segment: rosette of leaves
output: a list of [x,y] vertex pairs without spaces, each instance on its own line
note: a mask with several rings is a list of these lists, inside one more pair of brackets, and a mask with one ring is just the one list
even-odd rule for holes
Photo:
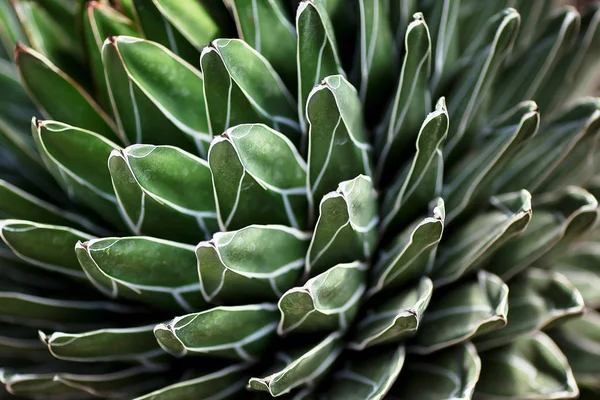
[[598,228],[600,99],[593,96],[600,66],[600,7],[553,6],[548,0],[351,0],[121,0],[117,1],[1,0],[0,9],[0,365],[1,398],[66,399],[310,399],[539,400],[600,398],[600,234]]

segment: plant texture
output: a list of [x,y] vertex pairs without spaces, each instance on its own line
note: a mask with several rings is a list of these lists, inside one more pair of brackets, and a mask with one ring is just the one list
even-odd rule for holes
[[580,9],[546,0],[271,0],[0,0],[0,366],[1,398],[65,399],[216,400],[312,399],[317,400],[543,400],[600,398],[600,228],[595,227],[600,211],[600,98],[593,96],[600,73],[600,4]]

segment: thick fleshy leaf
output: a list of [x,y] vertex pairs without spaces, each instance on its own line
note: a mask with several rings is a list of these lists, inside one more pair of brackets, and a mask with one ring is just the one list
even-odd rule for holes
[[569,281],[581,294],[584,300],[585,305],[592,308],[600,308],[600,292],[598,289],[600,286],[600,245],[595,242],[585,242],[570,250],[551,265],[552,269],[557,271],[566,276]]
[[196,254],[202,293],[206,301],[229,304],[244,304],[257,301],[277,301],[285,291],[293,286],[301,275],[310,236],[300,231],[280,225],[252,225],[237,231],[216,233],[212,240],[198,244]]
[[357,262],[346,264],[339,264],[309,280],[302,286],[293,288],[281,296],[278,305],[281,315],[278,331],[279,334],[331,331],[339,330],[346,331],[358,312],[361,298],[366,288],[366,277],[367,265]]
[[179,0],[152,0],[165,19],[173,25],[196,49],[200,50],[214,39],[218,37],[226,36],[226,11],[220,2],[208,1],[197,1],[187,2]]
[[545,264],[544,260],[549,260],[552,265],[555,258],[562,254],[576,241],[591,230],[598,219],[598,202],[589,192],[577,187],[568,187],[557,192],[537,197],[534,205],[536,210],[535,214],[528,229],[519,237],[508,243],[497,251],[489,260],[486,269],[497,274],[506,280],[511,278],[534,263],[541,266]]
[[[81,86],[59,69],[41,54],[29,48],[19,45],[15,53],[15,59],[23,85],[38,107],[47,117],[85,129],[91,130],[113,141],[120,140],[114,123]],[[56,101],[59,96],[61,101]]]
[[33,119],[32,124],[32,133],[48,169],[54,177],[64,188],[71,198],[87,206],[118,227],[124,225],[113,190],[109,172],[106,163],[111,152],[120,148],[115,144],[97,133],[54,121],[40,121]]
[[306,271],[308,275],[314,276],[337,264],[355,261],[368,261],[374,249],[376,240],[376,229],[378,221],[376,193],[369,177],[361,175],[351,180],[340,183],[336,192],[329,193],[321,200],[320,211],[306,259]]
[[198,313],[177,317],[167,324],[160,324],[155,327],[155,335],[161,347],[166,351],[174,355],[179,356],[198,354],[223,358],[238,359],[246,361],[257,361],[268,349],[269,344],[275,338],[278,315],[278,310],[274,304],[262,304],[227,307],[218,307]]
[[62,210],[54,205],[36,197],[26,192],[6,181],[0,179],[0,218],[20,219],[47,224],[63,225],[95,231],[97,228],[84,218],[68,211]]
[[134,145],[122,150],[113,151],[108,160],[108,166],[116,196],[130,230],[138,235],[143,234],[182,242],[193,243],[210,238],[218,229],[217,215],[211,173],[207,162],[176,147],[168,146]]
[[462,159],[449,171],[443,191],[443,197],[447,199],[448,215],[449,221],[457,217],[471,205],[478,204],[483,199],[495,194],[493,190],[494,180],[502,171],[504,167],[521,147],[536,134],[539,126],[540,116],[537,106],[534,102],[528,101],[519,104],[494,121],[481,133],[481,142],[477,150]]
[[205,104],[203,89],[203,78],[199,71],[162,45],[142,39],[125,36],[120,36],[107,39],[102,49],[108,87],[110,91],[113,109],[121,135],[130,143],[170,144],[187,149],[194,148],[204,157],[212,137],[209,132],[209,122],[204,110]]
[[421,13],[416,13],[413,20],[407,29],[405,39],[405,55],[395,96],[388,110],[384,121],[377,131],[375,141],[379,155],[376,168],[376,181],[386,184],[393,178],[397,169],[397,160],[410,152],[419,131],[419,127],[431,109],[431,96],[429,92],[428,81],[431,65],[431,40],[428,27]]
[[[451,120],[450,132],[452,132],[446,147],[445,157],[451,155],[456,158],[461,149],[469,142],[469,138],[478,131],[478,124],[482,118],[476,118],[496,78],[498,70],[510,53],[517,34],[520,21],[520,16],[516,10],[509,8],[495,15],[487,22],[483,32],[475,32],[472,37],[476,42],[469,48],[470,52],[464,56],[467,60],[466,66],[464,61],[459,60],[461,74],[457,81],[453,82],[456,92],[449,99],[448,108]],[[503,111],[518,102],[514,102],[500,110]]]
[[283,0],[225,0],[225,4],[229,6],[233,14],[237,28],[238,36],[264,56],[279,74],[290,89],[295,88],[297,78],[296,73],[296,47],[296,32],[293,23],[288,19]]
[[206,109],[209,119],[209,128],[212,135],[219,135],[235,125],[246,123],[264,123],[288,136],[294,143],[299,143],[300,133],[297,118],[295,101],[271,65],[263,56],[244,41],[237,39],[218,39],[203,50],[200,61],[204,78],[204,94],[206,98]]
[[576,288],[561,274],[530,267],[525,273],[509,283],[509,294],[508,301],[510,312],[506,327],[500,330],[491,332],[474,339],[479,351],[511,343],[515,339],[544,329],[552,325],[558,324],[571,317],[581,315],[584,311],[584,300]]
[[442,399],[451,400],[472,400],[473,393],[481,371],[481,361],[474,346],[470,342],[466,342],[427,357],[408,357],[398,379],[386,399],[393,400],[398,400],[415,398],[421,400],[438,400]]
[[132,361],[147,364],[162,356],[167,356],[157,343],[153,333],[154,325],[131,328],[103,329],[79,333],[73,333],[55,332],[48,335],[40,331],[39,333],[41,341],[46,345],[53,356],[63,360],[81,362],[107,362]]
[[271,396],[276,397],[288,393],[293,389],[306,386],[313,387],[322,376],[328,372],[334,362],[342,351],[342,337],[340,332],[333,332],[316,345],[302,346],[289,352],[289,354],[283,353],[276,355],[281,365],[274,365],[275,372],[263,378],[251,378],[248,385],[250,389],[255,390],[268,392]]
[[12,374],[8,373],[0,374],[0,381],[6,385],[8,391],[14,395],[30,398],[54,400],[89,398],[113,399],[134,397],[142,392],[154,389],[168,382],[166,375],[167,371],[165,367],[136,366],[132,367],[120,366],[107,371],[106,366],[100,365],[95,368],[99,372],[83,371],[79,368],[76,373],[21,373]]
[[355,350],[364,350],[369,347],[389,343],[402,341],[414,334],[418,329],[433,292],[433,284],[429,278],[423,277],[417,285],[393,295],[382,303],[371,308],[367,303],[365,316],[356,324],[356,330],[348,343],[348,347]]
[[549,337],[539,331],[535,336],[521,338],[506,346],[481,354],[482,370],[475,392],[475,398],[483,400],[531,400],[574,399],[578,397],[577,385],[567,359],[556,345]]
[[476,277],[452,288],[438,297],[434,297],[424,316],[416,337],[408,348],[409,351],[421,354],[428,354],[494,330],[503,328],[507,324],[508,304],[508,286],[497,276],[480,270]]
[[434,91],[444,75],[449,73],[456,62],[459,55],[459,37],[460,23],[459,18],[461,11],[461,0],[442,0],[440,1],[430,1],[430,12],[426,15],[431,27],[431,35],[434,44],[433,53],[433,70],[431,80],[431,86]]
[[416,142],[416,151],[411,162],[404,167],[396,176],[392,185],[386,192],[382,205],[383,220],[379,229],[381,233],[394,233],[401,229],[425,212],[427,205],[441,193],[443,174],[443,159],[441,149],[448,133],[449,120],[444,98],[440,98],[436,106],[436,110],[427,116],[421,126]]
[[105,108],[110,107],[109,95],[106,81],[102,56],[102,49],[105,39],[110,36],[124,35],[131,36],[138,36],[137,28],[134,22],[111,7],[99,2],[86,2],[83,23],[83,28],[88,58],[98,96],[101,96],[102,103]]
[[600,126],[600,99],[594,98],[584,98],[540,128],[540,133],[518,152],[513,159],[504,169],[503,173],[496,178],[495,187],[501,192],[519,189],[525,187],[533,193],[542,192],[552,188],[548,188],[545,182],[551,176],[553,172],[581,140],[596,133]]
[[214,399],[225,400],[234,399],[243,389],[247,382],[247,374],[248,364],[242,363],[216,369],[212,364],[210,370],[202,371],[193,374],[194,378],[170,385],[148,394],[139,397],[134,400],[210,400]]
[[443,199],[438,198],[433,209],[432,216],[416,222],[404,230],[393,242],[388,248],[382,251],[372,270],[373,279],[371,288],[368,293],[369,296],[381,291],[400,287],[407,282],[416,279],[425,274],[430,274],[434,259],[444,229],[445,211]]
[[557,329],[551,332],[552,337],[566,356],[578,382],[595,384],[598,388],[598,378],[600,374],[600,315],[597,311],[587,310],[583,317],[578,319],[574,319],[564,324]]
[[307,99],[306,116],[309,124],[308,143],[308,178],[309,194],[312,204],[316,205],[326,193],[335,189],[340,182],[353,178],[360,174],[371,175],[371,167],[370,163],[371,147],[365,137],[364,126],[362,119],[362,108],[355,88],[342,75],[334,75],[326,78],[311,91]]
[[42,224],[23,220],[5,220],[0,222],[0,234],[5,244],[21,259],[34,266],[53,272],[77,278],[85,278],[73,250],[77,242],[81,240],[89,240],[93,237],[85,233],[66,227]]
[[326,77],[331,75],[344,74],[338,52],[334,30],[325,5],[321,1],[301,0],[296,12],[297,48],[298,96],[298,113],[303,134],[306,130],[306,123],[305,108],[308,97],[314,86],[318,84]]
[[445,241],[440,244],[440,248],[432,276],[435,285],[445,285],[454,281],[479,267],[490,258],[494,251],[510,240],[522,234],[527,228],[532,216],[531,194],[525,190],[518,192],[495,196],[489,199],[493,209],[475,216]]
[[126,298],[149,304],[164,309],[189,312],[207,307],[200,292],[193,246],[148,237],[96,238],[86,242],[78,242],[75,248],[75,253],[87,277],[96,288],[111,298]]
[[386,395],[396,380],[404,364],[405,358],[405,351],[403,345],[394,349],[392,348],[384,349],[366,354],[360,353],[353,354],[340,371],[334,374],[330,389],[327,393],[325,398],[332,400],[362,399],[367,400],[380,400],[389,398]]
[[253,223],[290,225],[295,228],[303,228],[306,224],[306,217],[308,206],[306,183],[306,165],[291,141],[282,134],[260,124],[248,124],[231,128],[223,135],[216,138],[211,144],[208,160],[212,174],[221,230],[229,230],[240,229]]
[[[132,2],[136,19],[142,30],[146,38],[154,42],[160,43],[171,51],[190,63],[198,63],[199,52],[169,20],[157,7],[153,0],[126,0]],[[120,0],[121,4],[124,1]]]
[[[564,52],[569,49],[577,35],[580,22],[579,12],[573,7],[564,7],[552,17],[543,30],[539,33],[531,46],[518,57],[511,61],[511,65],[504,70],[500,77],[491,106],[492,112],[497,114],[521,101],[530,99],[537,100],[545,85],[555,86],[557,83],[546,80],[551,76],[553,68],[557,65],[557,61]],[[542,108],[548,101],[544,98],[540,98],[540,104]],[[547,111],[543,107],[542,112]]]
[[367,114],[377,120],[394,90],[390,83],[395,81],[397,73],[397,62],[398,55],[396,50],[394,34],[389,17],[388,1],[383,0],[359,0],[359,17],[360,21],[359,40],[359,49],[360,55],[354,69],[359,70],[360,80],[359,96],[365,107]]

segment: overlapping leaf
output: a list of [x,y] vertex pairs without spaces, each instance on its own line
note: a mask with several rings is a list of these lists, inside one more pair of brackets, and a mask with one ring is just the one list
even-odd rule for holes
[[581,294],[587,307],[600,308],[600,292],[597,287],[600,287],[600,249],[596,242],[586,242],[579,245],[562,256],[559,257],[557,261],[552,264],[552,269],[559,272],[565,276]]

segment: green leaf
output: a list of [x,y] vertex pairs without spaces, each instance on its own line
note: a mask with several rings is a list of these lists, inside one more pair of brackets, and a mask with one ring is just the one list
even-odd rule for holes
[[346,331],[358,312],[361,298],[366,288],[366,277],[367,265],[357,262],[345,264],[339,264],[309,280],[302,286],[293,288],[284,293],[277,304],[282,314],[277,332],[282,336],[292,333]]
[[440,240],[441,240],[444,228],[445,212],[443,199],[439,198],[436,202],[431,216],[415,222],[398,235],[388,248],[382,250],[372,270],[372,283],[367,296],[371,296],[381,291],[397,289],[408,282],[430,273]]
[[482,372],[475,391],[475,398],[483,400],[498,400],[502,399],[519,400],[574,399],[578,397],[578,391],[576,383],[566,358],[554,342],[543,333],[539,332],[532,336],[521,338],[506,346],[481,354],[482,364]]
[[546,183],[548,179],[566,157],[581,140],[596,133],[600,125],[600,100],[596,98],[584,98],[576,103],[544,125],[540,126],[540,133],[535,137],[515,155],[512,161],[504,169],[503,173],[496,178],[495,186],[497,190],[503,192],[525,187],[533,193],[543,192],[549,189]]
[[298,114],[300,118],[301,132],[306,133],[306,124],[305,107],[308,101],[308,97],[314,86],[318,84],[326,77],[331,75],[344,74],[339,57],[333,27],[326,8],[321,1],[301,0],[296,13],[297,49],[298,95]]
[[361,351],[373,346],[402,341],[414,334],[418,328],[432,296],[433,284],[429,278],[423,277],[417,285],[393,295],[382,303],[371,307],[367,304],[366,313],[356,326],[356,330],[347,345],[351,349]]
[[306,183],[306,165],[291,141],[282,134],[262,124],[246,124],[229,129],[224,135],[216,137],[210,147],[208,161],[212,173],[220,227],[222,231],[240,229],[253,223],[290,225],[295,228],[303,228],[306,224],[306,217],[308,206]]
[[32,195],[6,181],[0,179],[0,218],[21,219],[47,224],[64,225],[97,232],[98,228],[81,216],[60,209],[54,205]]
[[416,13],[407,29],[405,39],[405,54],[397,88],[394,99],[387,111],[383,124],[376,131],[375,142],[379,155],[375,175],[377,181],[385,185],[393,178],[397,167],[397,160],[410,151],[419,131],[419,127],[431,109],[431,97],[428,86],[431,63],[431,40],[428,27],[421,13]]
[[290,392],[291,390],[299,387],[312,386],[328,371],[341,352],[342,348],[342,338],[340,332],[333,332],[316,345],[302,346],[293,350],[290,354],[280,353],[276,356],[281,362],[281,368],[275,365],[276,371],[263,378],[251,378],[248,385],[249,389],[268,392],[271,396],[276,397]]
[[190,312],[194,310],[207,308],[200,291],[193,246],[147,237],[123,237],[121,238],[109,238],[93,239],[83,243],[79,241],[75,247],[75,252],[80,263],[89,280],[99,291],[112,298],[126,298],[169,310]]
[[293,142],[298,143],[300,135],[296,112],[296,104],[292,96],[268,61],[258,52],[240,39],[218,39],[203,50],[200,61],[204,78],[204,93],[206,97],[206,108],[209,119],[210,134],[219,135],[235,125],[246,123],[264,123],[288,136]]
[[199,1],[185,2],[178,0],[152,0],[165,19],[173,25],[196,49],[200,50],[214,39],[218,37],[226,36],[226,22],[228,22],[224,17],[224,7],[216,2],[210,1]]
[[247,374],[248,364],[242,363],[216,369],[212,364],[209,370],[196,373],[193,379],[190,379],[167,386],[148,394],[136,398],[135,400],[210,400],[215,398],[222,399],[232,399],[243,390],[247,381]]
[[98,2],[88,2],[85,6],[83,25],[83,29],[87,53],[93,78],[97,93],[101,98],[103,106],[106,108],[110,107],[110,98],[106,81],[102,56],[102,49],[105,39],[110,36],[122,35],[135,36],[139,35],[135,23],[128,18],[109,6]]
[[527,228],[532,217],[531,194],[525,190],[493,197],[489,200],[493,209],[475,216],[450,236],[447,241],[441,243],[438,256],[432,273],[434,285],[445,285],[452,282],[478,268],[491,257],[494,251],[510,240],[522,234]]
[[202,293],[206,301],[229,304],[245,304],[256,301],[275,301],[280,298],[284,291],[294,286],[301,273],[310,236],[300,231],[280,225],[251,225],[237,231],[216,233],[211,241],[198,243],[196,254]]
[[160,44],[137,38],[126,36],[110,37],[103,45],[103,60],[105,64],[107,83],[110,91],[113,108],[121,134],[131,143],[171,144],[188,150],[194,148],[204,157],[212,137],[209,131],[208,118],[205,113],[205,101],[203,91],[203,78],[199,71]]
[[[115,124],[84,89],[71,78],[59,69],[41,54],[19,44],[15,53],[15,59],[23,85],[38,107],[47,117],[86,129],[92,130],[112,141],[120,141]],[[58,95],[61,101],[56,101]]]
[[569,281],[581,294],[584,300],[585,305],[592,308],[600,308],[600,292],[598,289],[600,286],[600,256],[600,246],[595,242],[585,242],[580,244],[575,248],[568,251],[551,265],[552,269],[559,272],[565,276]]
[[461,160],[449,171],[443,191],[443,197],[447,199],[448,215],[448,220],[451,221],[472,206],[494,194],[493,187],[496,178],[515,155],[537,132],[540,120],[540,115],[536,103],[528,101],[520,103],[494,121],[480,133],[481,138],[477,151],[469,154]]
[[15,358],[27,359],[36,362],[42,362],[51,360],[51,355],[48,354],[47,349],[37,338],[30,334],[33,330],[26,327],[5,323],[0,323],[0,358],[6,359]]
[[46,345],[53,356],[59,359],[78,362],[107,362],[130,361],[138,362],[147,365],[159,357],[166,355],[157,343],[153,333],[154,325],[129,328],[103,329],[74,334],[70,333],[57,332],[47,335],[43,332],[39,332],[40,339]]
[[137,21],[147,39],[161,44],[188,62],[195,64],[198,60],[199,52],[169,20],[157,7],[153,0],[131,0]]
[[90,398],[90,396],[107,399],[124,397],[131,398],[142,392],[151,390],[167,383],[166,375],[168,371],[163,367],[156,367],[140,366],[128,367],[120,366],[107,371],[106,367],[100,366],[95,369],[99,372],[82,372],[80,367],[77,373],[44,373],[4,374],[0,375],[0,382],[4,383],[10,393],[20,397],[52,399]]
[[590,231],[598,219],[598,202],[589,192],[577,187],[568,187],[557,192],[539,196],[534,204],[536,211],[529,227],[520,237],[516,238],[498,250],[488,262],[485,268],[507,280],[534,264],[545,265],[544,259],[551,262],[560,255],[564,254],[568,247]]
[[442,189],[443,167],[442,147],[448,132],[449,120],[443,96],[438,102],[435,111],[427,115],[420,128],[416,142],[416,151],[411,162],[398,172],[391,187],[387,190],[382,203],[382,211],[383,219],[379,229],[381,233],[389,232],[394,233],[405,226],[426,211],[427,204],[440,195]]
[[459,56],[459,30],[463,27],[460,23],[460,14],[465,11],[461,7],[461,0],[442,0],[440,1],[430,1],[430,12],[426,14],[427,20],[430,21],[431,31],[431,36],[435,44],[432,50],[433,64],[433,68],[431,80],[431,87],[435,90],[440,82],[451,71]]
[[337,264],[355,261],[367,261],[371,256],[374,250],[376,242],[376,229],[378,221],[377,208],[377,195],[368,176],[360,175],[354,179],[340,183],[337,190],[324,196],[320,203],[319,214],[306,259],[306,273],[311,276],[318,274]]
[[410,352],[421,354],[428,354],[494,330],[503,328],[507,324],[508,304],[508,286],[497,276],[484,271],[479,271],[476,277],[454,287],[439,297],[434,297],[425,314],[416,337],[408,348]]
[[371,175],[370,155],[371,147],[366,139],[362,118],[362,108],[356,90],[342,75],[336,75],[327,77],[311,91],[307,99],[306,116],[309,124],[308,143],[308,182],[310,197],[313,204],[320,201],[326,193],[335,189],[339,182],[353,178],[360,174]]
[[358,50],[360,54],[354,68],[360,72],[360,100],[365,106],[368,115],[380,115],[390,97],[393,92],[393,88],[389,83],[396,81],[398,56],[396,50],[394,34],[389,17],[389,2],[384,0],[359,0],[359,13],[360,25]]
[[290,88],[295,87],[297,78],[296,62],[292,62],[296,57],[296,31],[294,25],[289,21],[283,0],[226,0],[225,4],[231,9],[237,28],[238,36],[264,56],[274,68]]
[[414,398],[421,400],[438,400],[442,399],[467,400],[471,399],[481,371],[481,361],[474,346],[469,342],[465,342],[427,357],[416,357],[407,359],[398,379],[386,399],[395,400]]
[[212,182],[212,176],[207,162],[176,147],[168,146],[134,145],[122,150],[112,152],[108,160],[108,165],[115,194],[131,231],[138,235],[144,234],[171,240],[196,244],[199,240],[208,239],[218,230],[217,214]]
[[332,400],[362,399],[367,400],[380,400],[389,398],[386,395],[394,383],[404,365],[405,357],[405,351],[403,345],[396,348],[388,348],[366,354],[360,353],[353,354],[340,371],[334,374],[332,384],[326,398]]
[[578,33],[580,18],[578,11],[573,7],[564,7],[551,17],[544,29],[539,31],[533,43],[520,56],[515,58],[511,63],[502,73],[497,84],[494,99],[491,105],[492,113],[497,114],[515,104],[521,101],[530,99],[539,100],[543,112],[548,111],[543,107],[547,102],[546,98],[538,96],[543,92],[545,85],[556,86],[556,82],[548,80],[552,73],[553,68],[557,66],[559,57],[571,47]]
[[53,272],[77,278],[85,278],[73,250],[77,242],[81,240],[89,240],[94,237],[71,228],[44,224],[21,220],[2,220],[0,224],[0,235],[5,244],[21,259],[34,266]]
[[551,332],[552,337],[566,356],[578,382],[593,384],[598,386],[598,377],[600,374],[600,353],[598,349],[600,345],[600,313],[588,309],[582,318],[574,319],[565,323],[557,329]]
[[[480,109],[492,86],[495,81],[500,67],[510,53],[520,25],[520,14],[512,8],[507,8],[489,19],[482,32],[475,31],[471,38],[475,39],[464,59],[457,61],[457,68],[460,72],[460,76],[453,82],[455,89],[448,106],[451,122],[450,130],[452,134],[446,146],[446,156],[458,157],[454,151],[460,151],[469,142],[472,135],[479,131],[480,120],[478,116]],[[501,109],[502,112],[521,100],[518,100]],[[496,103],[496,98],[490,102]]]
[[510,317],[505,328],[478,337],[475,342],[479,351],[511,343],[516,339],[545,329],[551,325],[559,324],[572,317],[584,313],[584,300],[576,288],[561,274],[554,272],[550,272],[535,268],[530,268],[525,273],[509,283],[509,293],[508,302],[510,310]]
[[248,361],[257,361],[267,350],[269,345],[276,335],[278,313],[276,305],[264,303],[265,304],[224,307],[217,307],[198,313],[177,317],[167,324],[160,324],[155,327],[155,335],[159,343],[164,350],[176,356],[183,356],[189,354],[201,354],[210,356]]
[[6,59],[12,60],[14,48],[17,42],[28,43],[14,8],[9,1],[0,2],[0,43],[4,51]]
[[54,121],[41,121],[33,119],[32,124],[32,133],[48,169],[72,199],[78,201],[96,212],[117,227],[124,226],[118,206],[106,164],[109,156],[113,150],[120,149],[117,145],[97,133]]

